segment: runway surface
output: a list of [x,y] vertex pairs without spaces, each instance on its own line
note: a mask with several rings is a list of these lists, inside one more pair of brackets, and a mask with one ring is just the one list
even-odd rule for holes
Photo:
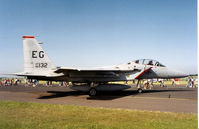
[[183,86],[178,86],[174,87],[170,86],[162,88],[163,87],[155,87],[151,90],[145,90],[144,93],[139,94],[136,92],[136,88],[131,88],[127,90],[118,92],[104,92],[100,93],[98,97],[89,97],[86,92],[74,91],[67,87],[61,87],[55,86],[51,87],[41,86],[42,85],[35,87],[20,85],[16,86],[0,86],[0,100],[9,100],[13,101],[32,102],[42,103],[57,104],[62,104],[73,105],[86,106],[97,107],[114,108],[127,109],[144,110],[155,111],[174,112],[197,113],[197,88],[186,88]]

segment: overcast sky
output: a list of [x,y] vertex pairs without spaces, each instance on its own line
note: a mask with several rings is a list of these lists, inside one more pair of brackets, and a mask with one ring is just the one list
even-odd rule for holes
[[197,17],[196,13],[197,7],[196,0],[0,0],[0,57],[1,61],[0,66],[0,73],[23,72],[23,52],[22,35],[34,35],[40,41],[45,42],[42,46],[57,66],[74,67],[81,67],[86,68],[112,65],[124,63],[142,58],[148,58],[157,60],[168,67],[177,69],[189,73],[197,73]]

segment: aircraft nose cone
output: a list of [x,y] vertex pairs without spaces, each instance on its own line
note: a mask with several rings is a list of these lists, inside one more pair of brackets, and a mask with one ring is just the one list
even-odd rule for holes
[[174,70],[176,71],[172,71],[171,76],[175,77],[176,78],[181,78],[189,76],[185,73],[180,71]]
[[189,76],[188,75],[182,72],[178,72],[178,76],[183,77]]

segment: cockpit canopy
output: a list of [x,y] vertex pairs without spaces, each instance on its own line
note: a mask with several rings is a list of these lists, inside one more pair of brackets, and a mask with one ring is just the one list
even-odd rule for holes
[[158,62],[158,61],[150,59],[141,59],[133,61],[134,63],[148,65],[157,66],[161,67],[165,67],[165,66]]

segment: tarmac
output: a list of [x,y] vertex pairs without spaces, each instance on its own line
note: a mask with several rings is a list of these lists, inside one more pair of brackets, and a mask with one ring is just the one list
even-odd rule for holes
[[144,92],[140,94],[137,93],[135,87],[131,88],[127,90],[114,92],[101,92],[98,96],[94,97],[89,97],[86,92],[74,91],[67,87],[63,87],[53,86],[49,87],[40,85],[35,87],[29,86],[25,86],[22,84],[15,86],[0,86],[0,100],[18,101],[23,102],[34,102],[38,103],[59,104],[73,105],[84,106],[94,107],[113,108],[122,109],[145,110],[149,111],[172,112],[195,113],[197,113],[197,88],[187,88],[181,85],[179,86],[174,86],[162,87],[156,86],[151,90],[144,90]]

